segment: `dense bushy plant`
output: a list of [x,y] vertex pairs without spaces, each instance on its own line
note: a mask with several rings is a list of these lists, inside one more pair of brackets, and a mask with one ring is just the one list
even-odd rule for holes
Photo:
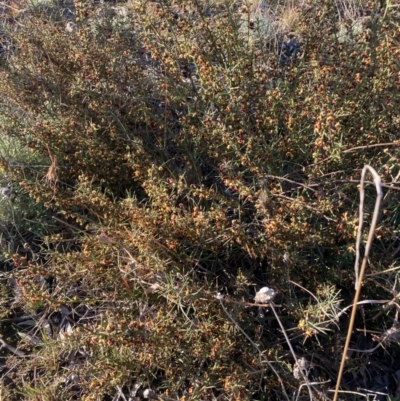
[[[156,2],[138,1],[99,4],[75,0],[67,12],[55,4],[34,5],[5,23],[5,33],[13,45],[1,62],[0,126],[5,139],[23,145],[36,159],[16,164],[8,153],[1,154],[4,173],[19,191],[30,196],[29,209],[45,219],[46,231],[37,217],[27,217],[35,234],[36,252],[8,252],[4,286],[9,286],[6,308],[12,307],[13,316],[30,313],[29,324],[17,325],[19,352],[30,353],[32,357],[18,360],[19,376],[7,374],[9,397],[21,395],[26,399],[90,400],[147,395],[144,390],[151,387],[164,399],[280,399],[300,389],[280,326],[268,311],[250,304],[256,290],[266,284],[276,290],[281,318],[298,353],[313,361],[314,381],[336,380],[342,342],[334,336],[346,322],[339,320],[339,298],[350,302],[354,286],[353,267],[358,205],[357,182],[364,163],[375,166],[387,186],[385,210],[377,231],[378,243],[371,257],[372,275],[364,286],[369,298],[391,299],[390,291],[397,281],[396,269],[377,275],[379,271],[393,267],[397,256],[398,210],[398,116],[400,75],[398,9],[371,1],[353,2],[249,2],[181,0]],[[387,318],[366,313],[372,328],[382,333],[395,317],[389,308]],[[380,359],[379,352],[354,357],[353,365]],[[355,376],[345,389],[354,390],[362,380]],[[219,290],[227,296],[222,300],[214,297]],[[372,194],[365,207],[373,205]]]

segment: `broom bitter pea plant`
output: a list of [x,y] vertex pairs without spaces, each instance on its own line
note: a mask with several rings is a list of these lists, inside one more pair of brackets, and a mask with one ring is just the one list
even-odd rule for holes
[[[4,18],[4,31],[12,47],[0,61],[0,186],[12,188],[12,196],[1,200],[0,339],[26,355],[22,358],[4,348],[1,397],[9,399],[94,400],[142,398],[148,388],[160,399],[199,400],[327,399],[338,376],[342,351],[340,333],[347,328],[347,313],[354,289],[355,245],[360,218],[356,214],[360,166],[375,165],[385,187],[385,206],[375,231],[376,239],[369,255],[369,274],[362,279],[364,300],[358,303],[365,314],[357,314],[349,349],[372,350],[378,343],[390,348],[392,358],[385,358],[379,347],[373,352],[353,353],[345,369],[339,397],[352,400],[356,388],[379,388],[378,379],[388,387],[375,391],[396,395],[395,377],[400,353],[395,341],[396,300],[399,221],[399,173],[398,134],[400,130],[399,70],[400,16],[395,6],[382,11],[377,0],[270,1],[184,0],[166,1],[127,0],[117,4],[80,1],[44,5],[27,5],[25,12]],[[365,190],[364,206],[366,219],[375,200],[368,186]],[[270,286],[256,297],[268,303],[248,302],[265,282]],[[213,297],[217,290],[226,295],[222,301]]]

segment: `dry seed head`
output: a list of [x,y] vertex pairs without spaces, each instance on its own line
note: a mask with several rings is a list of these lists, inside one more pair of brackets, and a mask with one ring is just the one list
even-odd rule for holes
[[303,375],[301,374],[301,370],[306,377],[308,374],[308,370],[310,366],[310,363],[303,357],[299,359],[298,359],[297,363],[294,365],[293,372],[293,376],[297,379],[299,380],[303,378]]
[[283,260],[285,263],[289,263],[290,261],[290,256],[288,252],[285,252],[283,256]]
[[9,198],[11,195],[11,189],[7,187],[3,187],[5,188],[1,188],[1,193],[4,198]]
[[276,295],[276,292],[268,287],[263,287],[257,292],[254,299],[256,303],[267,303],[273,300],[273,299]]
[[152,399],[156,398],[156,396],[155,392],[151,389],[145,389],[143,392],[143,398],[148,399]]
[[71,33],[70,34],[75,32],[76,30],[76,24],[74,22],[70,21],[66,24],[66,25],[65,29],[67,33]]

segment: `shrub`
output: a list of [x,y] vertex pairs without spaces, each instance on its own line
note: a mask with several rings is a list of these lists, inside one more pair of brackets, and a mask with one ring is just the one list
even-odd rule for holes
[[[387,185],[386,204],[377,233],[378,242],[371,257],[372,275],[364,284],[367,296],[388,298],[389,287],[396,282],[396,269],[376,275],[394,263],[397,233],[398,119],[395,112],[399,102],[398,13],[395,7],[382,10],[373,2],[350,3],[329,1],[275,4],[265,8],[261,2],[246,3],[186,1],[171,2],[129,2],[118,4],[73,3],[73,22],[57,6],[34,6],[21,15],[8,34],[15,46],[1,65],[1,128],[5,139],[26,149],[46,167],[37,168],[31,163],[10,164],[10,158],[3,157],[3,168],[12,183],[38,203],[28,205],[37,213],[44,205],[48,231],[39,230],[44,225],[35,217],[30,229],[38,235],[41,248],[38,259],[16,251],[11,255],[13,292],[8,301],[17,317],[22,312],[34,315],[29,325],[16,327],[25,342],[17,349],[35,356],[18,362],[19,376],[11,377],[10,391],[17,391],[27,399],[101,399],[148,395],[144,389],[155,388],[159,397],[189,399],[280,399],[292,391],[301,393],[279,324],[272,315],[248,302],[265,283],[276,291],[282,320],[296,351],[313,360],[315,381],[335,380],[342,349],[335,338],[345,321],[339,319],[339,296],[349,303],[353,292],[353,262],[358,199],[356,187],[363,164],[374,165]],[[379,352],[354,358],[353,364],[381,361]],[[394,316],[373,319],[372,328],[381,330]],[[222,309],[216,291],[226,294]],[[372,210],[373,196],[365,202]]]

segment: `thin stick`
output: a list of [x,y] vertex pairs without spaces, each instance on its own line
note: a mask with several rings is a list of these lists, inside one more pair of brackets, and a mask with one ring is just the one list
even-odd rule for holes
[[[304,202],[299,201],[296,202],[298,203],[302,205],[303,207],[313,211],[318,214],[324,217],[326,220],[335,222],[338,220],[329,217],[324,214],[319,210],[318,209],[308,205]],[[280,198],[291,201],[292,202],[294,203],[297,201],[288,196],[286,196],[282,194],[272,194],[271,196]]]
[[319,302],[318,298],[310,291],[299,284],[291,280],[289,280],[289,282],[299,287],[303,290],[311,295],[316,301],[317,302]]
[[264,175],[265,178],[269,178],[279,180],[288,182],[299,186],[311,191],[315,193],[317,193],[317,191],[309,186],[306,185],[302,183],[283,177],[272,175]]
[[[354,391],[349,391],[341,390],[340,393],[348,394],[359,395],[365,397],[363,398],[368,398],[368,395],[358,392]],[[328,390],[328,392],[331,392],[335,390],[333,390]]]
[[276,318],[284,336],[287,344],[288,345],[295,362],[298,367],[300,372],[303,377],[305,383],[309,392],[310,398],[311,401],[315,400],[314,399],[313,393],[308,379],[306,375],[300,365],[291,343],[287,335],[284,327],[277,313],[273,304],[271,302],[270,306]]
[[[356,180],[350,180],[352,179],[347,180],[343,180],[337,179],[339,180],[334,180],[329,182],[330,184],[339,183],[360,183]],[[400,190],[400,187],[393,186],[393,182],[390,184],[384,184],[380,183],[380,186],[383,188],[387,188],[393,190]],[[375,184],[375,181],[371,182],[372,181],[365,181],[365,184]],[[324,184],[326,183],[321,183]]]
[[[387,304],[391,302],[392,301],[384,300],[365,300],[357,302],[357,305],[366,304],[370,303],[373,304]],[[352,307],[354,307],[354,303],[350,305],[341,310],[336,316],[335,318],[336,320],[339,319],[342,314],[345,313],[346,310]]]
[[25,357],[26,355],[25,353],[19,350],[14,347],[13,347],[8,344],[2,339],[0,337],[0,344],[1,344],[0,348],[2,348],[6,349],[12,353],[20,357]]
[[[356,245],[356,253],[357,251],[355,266],[355,283],[356,291],[346,339],[339,371],[334,396],[333,401],[337,401],[341,381],[350,343],[351,335],[353,330],[358,301],[361,291],[361,287],[368,259],[369,252],[373,241],[378,218],[381,201],[383,196],[381,179],[376,171],[370,165],[365,165],[362,171],[360,185],[360,209],[359,224]],[[371,174],[376,188],[377,194],[373,216],[368,236],[360,272],[359,271],[359,250],[360,246],[363,222],[363,214],[365,194],[364,186],[365,182],[365,176],[368,170]]]
[[[369,273],[371,274],[366,275],[366,277],[372,277],[377,275],[381,275],[385,273],[392,272],[390,271],[395,271],[400,269],[400,266],[396,266],[379,272],[373,273]],[[400,251],[400,246],[399,249]]]
[[254,342],[250,337],[241,327],[235,320],[228,311],[225,306],[222,299],[218,298],[222,307],[224,311],[228,317],[232,322],[242,333],[252,345],[259,353],[260,354],[260,358],[264,360],[268,365],[274,373],[281,384],[282,390],[287,400],[290,401],[290,399],[286,391],[283,380],[282,379],[279,374],[258,346]]
[[396,146],[400,146],[400,142],[391,142],[389,143],[379,143],[355,147],[344,150],[342,153],[346,153],[355,152],[353,151],[368,149],[378,147]]

